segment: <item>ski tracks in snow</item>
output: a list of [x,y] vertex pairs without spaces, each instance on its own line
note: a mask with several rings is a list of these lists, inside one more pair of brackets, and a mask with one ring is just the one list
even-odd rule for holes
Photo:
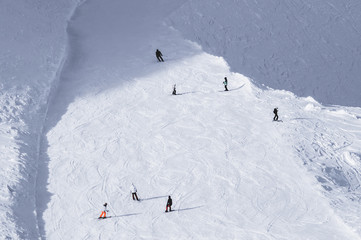
[[[47,237],[56,239],[66,233],[68,238],[80,239],[151,238],[160,239],[164,237],[230,239],[234,238],[255,239],[317,239],[325,239],[321,233],[329,231],[336,236],[349,236],[341,230],[334,229],[338,222],[321,196],[314,198],[319,191],[301,163],[296,162],[299,158],[292,145],[296,131],[304,131],[304,127],[287,121],[290,117],[285,114],[298,106],[284,104],[296,99],[290,93],[279,91],[262,91],[254,87],[250,80],[238,74],[229,72],[229,68],[223,59],[203,53],[197,45],[183,39],[177,32],[157,22],[151,22],[147,13],[145,21],[150,30],[144,28],[134,29],[124,25],[133,17],[124,6],[136,9],[141,5],[155,20],[159,14],[156,7],[145,1],[140,4],[126,4],[108,0],[109,6],[94,1],[84,7],[83,15],[73,25],[85,36],[79,40],[88,51],[78,68],[67,67],[67,77],[72,76],[76,81],[64,81],[59,93],[72,99],[66,106],[60,101],[53,105],[53,113],[60,109],[67,109],[47,135],[49,146],[47,150],[49,157],[49,191],[54,194],[44,215]],[[94,21],[92,11],[87,15],[86,10],[108,11],[107,7],[114,7],[113,12],[103,19],[98,19],[95,27],[87,30],[87,21]],[[159,47],[170,53],[163,63],[154,62],[153,50]],[[104,202],[108,203],[112,218],[105,220],[94,220],[100,213]],[[133,202],[128,189],[132,183],[136,184],[142,202]],[[114,26],[114,19],[124,20],[119,27],[122,31],[121,36],[109,31],[102,26]],[[280,115],[284,122],[272,122],[272,108],[280,106]],[[164,214],[168,194],[172,196],[174,212]],[[220,92],[223,88],[222,82],[226,75],[229,80],[229,88],[238,91]],[[176,83],[179,96],[171,96],[172,85]],[[324,143],[326,136],[316,135],[315,143]],[[120,47],[113,42],[113,38],[131,45]],[[165,1],[157,7],[164,10]],[[171,5],[179,3],[167,1]],[[140,19],[133,19],[136,24]],[[117,19],[121,16],[127,19]]]
[[[336,209],[336,213],[350,226],[356,230],[354,231],[360,232],[359,224],[360,220],[352,216],[357,208],[355,203],[361,201],[360,182],[361,178],[359,169],[360,167],[360,154],[359,150],[361,145],[361,129],[357,118],[358,110],[354,108],[346,108],[346,110],[340,110],[334,111],[332,107],[321,108],[315,107],[308,107],[314,105],[310,103],[304,112],[307,117],[303,118],[297,117],[291,121],[299,123],[300,128],[290,135],[297,140],[295,144],[295,149],[297,153],[304,162],[304,166],[312,172],[319,183],[323,188],[323,192],[329,199],[330,204]],[[348,130],[351,125],[353,129],[360,129],[350,132]],[[293,128],[294,124],[292,124],[287,128]]]
[[[358,232],[359,218],[353,217],[358,208],[355,203],[360,200],[360,194],[359,190],[360,182],[359,163],[360,130],[348,131],[349,128],[357,129],[357,116],[360,110],[353,108],[345,108],[345,110],[334,110],[333,106],[327,107],[322,107],[312,99],[297,98],[286,92],[280,91],[270,92],[271,95],[279,95],[281,99],[287,100],[287,102],[279,103],[283,106],[280,115],[284,122],[278,127],[278,132],[291,144],[295,154],[301,159],[305,168],[312,173],[311,175],[315,178],[314,182],[323,187],[322,191],[328,199],[329,204],[337,209],[333,218],[336,219],[340,218],[346,223],[345,228],[350,232]],[[355,157],[348,161],[351,155]]]

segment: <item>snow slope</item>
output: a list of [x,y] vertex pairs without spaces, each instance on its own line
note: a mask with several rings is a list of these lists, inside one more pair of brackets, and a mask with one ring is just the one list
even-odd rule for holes
[[337,0],[318,1],[310,0],[260,1],[227,1],[211,0],[206,3],[201,0],[191,0],[185,4],[173,14],[170,22],[188,38],[201,44],[207,52],[224,57],[234,71],[239,72],[255,80],[259,85],[263,84],[272,88],[289,90],[300,96],[306,97],[311,96],[322,103],[361,107],[360,94],[361,83],[360,79],[361,71],[361,38],[361,6],[360,1],[356,0],[341,1]]
[[56,82],[58,69],[64,56],[66,41],[65,25],[68,18],[77,1],[73,0],[56,1],[52,0],[26,1],[16,1],[6,0],[0,2],[0,102],[1,106],[0,113],[0,163],[2,167],[0,171],[1,184],[0,203],[0,233],[1,239],[34,239],[38,234],[35,212],[35,184],[37,172],[37,167],[39,140],[42,130],[43,121],[46,114],[46,107],[51,88]]
[[[339,113],[349,122],[345,126],[353,125],[355,136],[329,122],[329,118],[336,120],[331,109],[322,107],[312,99],[299,99],[289,92],[257,89],[246,77],[229,71],[227,63],[221,58],[204,53],[200,47],[182,38],[178,32],[165,25],[163,14],[181,6],[179,1],[138,1],[124,3],[112,0],[103,2],[89,1],[80,8],[74,16],[68,30],[70,37],[70,55],[62,71],[58,92],[49,109],[41,151],[41,159],[46,179],[40,181],[37,198],[46,200],[37,209],[44,220],[44,226],[39,225],[43,239],[111,239],[124,238],[147,239],[202,239],[359,239],[358,219],[359,206],[349,203],[349,193],[345,190],[347,183],[358,185],[358,179],[343,183],[337,180],[343,176],[343,168],[332,168],[335,161],[342,167],[348,162],[338,158],[348,153],[355,162],[360,161],[351,154],[359,147],[360,128],[356,125],[360,119],[349,114],[361,114],[358,108]],[[132,182],[136,185],[143,202],[133,202],[130,198],[129,187]],[[111,219],[98,220],[103,202],[109,202]],[[165,214],[164,209],[168,194],[174,198],[173,213]],[[157,47],[164,52],[166,63],[157,63],[153,53]],[[282,122],[272,122],[272,108],[279,106]],[[230,92],[223,92],[223,76],[228,76]],[[177,84],[179,96],[171,96],[172,84]],[[347,205],[346,210],[333,201],[343,199]],[[329,170],[324,170],[322,162],[330,158]],[[335,134],[340,134],[341,140],[332,140]],[[356,196],[358,189],[352,190]],[[357,167],[350,168],[357,172]]]
[[[26,76],[25,64],[2,72],[1,102],[3,106],[1,113],[2,172],[1,219],[0,235],[6,239],[257,239],[360,239],[360,138],[361,108],[323,106],[310,97],[300,98],[287,91],[257,88],[247,77],[231,71],[227,63],[223,58],[206,54],[199,45],[187,40],[176,30],[168,25],[170,13],[180,13],[190,2],[173,0],[145,1],[88,0],[72,14],[73,4],[37,1],[29,10],[29,14],[45,6],[62,9],[54,32],[39,40],[38,34],[29,34],[30,42],[57,43],[52,52],[31,51],[25,59],[31,59],[32,53],[39,57],[49,54],[50,63],[34,57],[33,66],[49,66],[38,69],[30,68],[33,77],[12,82],[3,76]],[[130,199],[129,186],[135,183],[142,201],[134,202]],[[109,203],[110,219],[98,220],[104,202]],[[174,213],[164,213],[167,195],[172,195]],[[162,51],[166,60],[163,64],[156,61],[154,54],[156,47]],[[272,109],[279,106],[281,122],[272,122]],[[227,75],[230,92],[223,92],[222,80]],[[172,84],[177,84],[178,96],[171,96]],[[68,39],[64,34],[64,22],[71,15],[67,29]],[[8,49],[17,49],[8,39]],[[66,50],[62,47],[66,39],[68,43]],[[24,75],[15,70],[24,68]],[[35,24],[40,18],[28,22]],[[9,15],[1,15],[6,21]]]

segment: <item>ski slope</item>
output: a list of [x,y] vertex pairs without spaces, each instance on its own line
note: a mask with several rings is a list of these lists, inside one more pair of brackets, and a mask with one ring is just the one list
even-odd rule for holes
[[[6,76],[16,75],[16,66],[23,62],[14,60],[13,71],[0,72],[7,81],[1,82],[0,139],[2,154],[1,186],[6,190],[0,194],[1,221],[0,236],[7,239],[268,239],[360,239],[360,208],[361,108],[321,105],[311,97],[300,98],[290,92],[268,88],[260,89],[248,78],[231,70],[227,62],[221,57],[208,54],[197,44],[188,40],[176,29],[169,25],[174,19],[174,13],[182,12],[189,2],[172,0],[146,1],[87,0],[83,2],[73,11],[71,1],[58,5],[38,5],[63,9],[57,23],[67,20],[65,12],[72,13],[66,29],[67,41],[65,50],[60,47],[65,40],[61,36],[53,50],[46,49],[37,56],[43,68],[26,72],[13,83]],[[142,201],[134,202],[131,198],[129,187],[133,182]],[[98,219],[105,201],[108,205],[110,219]],[[173,197],[173,213],[164,213],[168,195]],[[158,48],[163,52],[165,63],[157,62],[154,52]],[[279,108],[280,122],[272,122],[274,106]],[[222,82],[226,75],[229,81],[228,92],[224,92]],[[40,43],[51,43],[57,39],[40,38]],[[177,96],[171,95],[173,84],[177,84]],[[35,78],[37,71],[43,78]],[[54,27],[57,34],[62,31]]]
[[[319,166],[305,162],[308,158],[301,155],[314,153],[314,149],[298,152],[299,142],[307,142],[309,136],[299,133],[306,129],[316,135],[335,131],[332,124],[318,131],[319,114],[329,110],[317,109],[317,103],[311,99],[299,99],[287,92],[257,89],[246,77],[229,71],[227,63],[221,58],[204,53],[199,46],[183,39],[180,34],[163,23],[162,12],[169,12],[181,4],[177,1],[121,3],[109,0],[105,2],[88,1],[75,13],[69,26],[69,55],[62,71],[60,85],[49,109],[41,150],[42,170],[38,187],[38,218],[44,219],[39,228],[42,236],[47,239],[111,239],[124,238],[147,239],[202,239],[358,239],[357,227],[347,223],[342,211],[334,208],[329,204],[337,195],[329,199],[314,176],[319,173]],[[128,188],[132,182],[137,186],[142,202],[132,202]],[[98,220],[103,202],[109,203],[111,219]],[[169,194],[174,199],[173,213],[164,214],[166,199]],[[272,122],[272,108],[280,107],[281,122]],[[158,48],[164,53],[165,63],[157,63],[153,52]],[[224,76],[228,76],[230,92],[223,92],[222,81]],[[178,96],[171,96],[172,84],[177,84]],[[304,146],[317,144],[320,139],[315,138]],[[354,141],[353,137],[345,135],[346,142]],[[321,176],[327,181],[327,173]]]

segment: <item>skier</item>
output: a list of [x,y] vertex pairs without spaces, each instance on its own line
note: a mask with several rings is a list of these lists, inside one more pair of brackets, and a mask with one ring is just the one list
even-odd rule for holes
[[169,195],[166,207],[166,211],[164,212],[168,212],[168,208],[169,206],[169,211],[171,211],[172,201],[171,197]]
[[104,208],[103,212],[102,210],[100,217],[99,215],[99,219],[102,218],[106,218],[106,212],[108,212],[107,207],[107,203],[105,203],[104,205],[103,203]]
[[273,121],[278,121],[278,108],[276,108],[278,107],[274,108],[273,112],[275,115],[273,119]]
[[173,89],[172,95],[176,95],[176,84],[174,84]]
[[228,82],[227,77],[223,78],[226,80],[223,82],[225,89],[225,91],[228,91],[227,84],[228,86]]
[[130,192],[131,190],[133,200],[135,200],[135,198],[138,202],[139,200],[137,194],[137,190],[133,183],[132,184],[130,188]]
[[163,58],[161,57],[163,56],[161,52],[157,49],[156,52],[156,56],[159,62],[164,62]]

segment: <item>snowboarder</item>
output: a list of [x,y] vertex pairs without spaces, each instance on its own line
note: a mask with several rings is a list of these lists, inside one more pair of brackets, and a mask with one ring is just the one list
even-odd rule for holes
[[278,121],[278,108],[274,108],[273,112],[275,115],[273,119],[274,121]]
[[173,89],[172,95],[176,95],[176,84],[174,84]]
[[168,208],[169,206],[169,211],[171,211],[172,201],[171,197],[169,195],[166,207],[166,211],[164,212],[168,212]]
[[160,52],[157,48],[156,52],[156,56],[159,62],[164,62],[164,61],[162,57],[163,56],[161,52],[161,50]]
[[98,217],[101,218],[106,218],[106,212],[108,212],[107,207],[107,203],[104,203],[103,206],[104,206],[104,210],[102,211],[100,216]]
[[137,190],[133,183],[132,184],[130,188],[130,192],[131,190],[133,200],[135,200],[139,201],[137,194]]
[[226,80],[223,82],[225,89],[225,91],[228,91],[227,84],[228,86],[228,82],[227,77],[223,78]]

